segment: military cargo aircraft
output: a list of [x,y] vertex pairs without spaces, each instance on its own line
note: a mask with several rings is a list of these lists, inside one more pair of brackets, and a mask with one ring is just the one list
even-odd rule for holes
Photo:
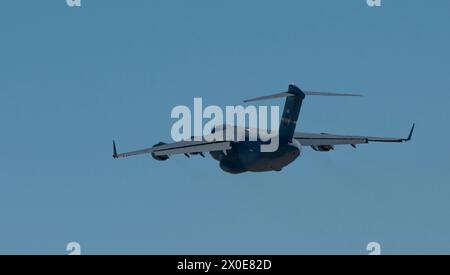
[[[314,151],[325,152],[333,150],[336,145],[350,145],[355,148],[357,144],[366,144],[372,142],[406,142],[411,140],[415,125],[413,124],[408,136],[404,138],[394,138],[330,134],[326,133],[313,133],[295,132],[297,122],[302,104],[306,96],[361,96],[354,94],[345,94],[303,91],[292,83],[286,92],[251,99],[243,102],[249,102],[284,97],[286,98],[278,132],[279,145],[277,150],[273,152],[262,152],[259,147],[266,141],[258,140],[254,141],[244,140],[220,140],[216,141],[194,140],[195,139],[167,144],[161,142],[149,148],[118,154],[115,142],[113,140],[113,158],[122,158],[149,153],[155,160],[164,161],[173,155],[182,154],[187,156],[194,155],[200,155],[205,158],[204,153],[208,152],[216,160],[220,162],[220,168],[226,172],[236,174],[248,172],[280,171],[300,156],[303,147],[311,147]],[[238,127],[231,125],[224,125],[219,131],[226,131],[231,129],[236,131]],[[247,136],[252,129],[246,128],[242,130]]]

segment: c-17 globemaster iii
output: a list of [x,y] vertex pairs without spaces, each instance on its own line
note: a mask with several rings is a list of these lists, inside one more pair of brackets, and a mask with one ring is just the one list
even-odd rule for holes
[[[295,85],[291,84],[286,92],[256,98],[244,101],[249,102],[261,100],[284,97],[286,98],[277,136],[279,141],[278,149],[272,152],[264,152],[259,148],[267,142],[259,139],[254,141],[237,139],[231,139],[210,141],[194,139],[167,144],[161,142],[149,148],[123,153],[118,153],[113,140],[113,158],[121,158],[149,153],[155,160],[164,161],[173,155],[182,154],[187,156],[194,155],[200,155],[204,157],[204,152],[209,152],[212,157],[220,163],[220,168],[227,172],[235,174],[246,172],[280,171],[300,156],[303,147],[311,147],[314,151],[328,152],[338,145],[350,145],[355,148],[357,144],[366,144],[372,142],[405,142],[411,140],[415,125],[413,124],[408,136],[404,138],[394,138],[330,134],[326,133],[313,133],[295,132],[297,122],[302,104],[306,96],[360,96],[355,94],[344,94],[303,91]],[[240,130],[237,126],[225,125],[212,130],[225,132],[231,130],[236,131],[241,130],[246,136],[254,129],[245,128]]]

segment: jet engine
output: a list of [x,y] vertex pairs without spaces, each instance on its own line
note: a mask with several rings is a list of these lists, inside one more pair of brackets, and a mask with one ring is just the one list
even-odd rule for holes
[[313,150],[323,152],[327,152],[331,150],[334,150],[334,147],[331,145],[319,145],[317,146],[311,146]]
[[[164,161],[170,158],[169,157],[168,155],[156,155],[153,153],[151,153],[152,157],[156,160],[160,161]],[[159,142],[159,143],[154,145],[153,147],[164,145],[167,144],[163,142]]]

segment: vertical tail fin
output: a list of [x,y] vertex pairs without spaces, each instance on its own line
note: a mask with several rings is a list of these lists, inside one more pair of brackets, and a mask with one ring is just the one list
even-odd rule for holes
[[286,97],[286,99],[281,119],[280,124],[279,131],[279,135],[280,139],[285,140],[291,140],[294,134],[302,103],[305,97],[305,93],[299,88],[292,84],[288,86],[289,88],[287,93],[290,95]]
[[294,134],[296,125],[299,115],[303,99],[305,98],[305,93],[296,86],[291,83],[287,92],[283,92],[267,96],[263,96],[246,100],[243,102],[247,102],[246,103],[255,101],[285,97],[286,97],[286,100],[279,128],[279,135],[280,139],[285,140],[291,140]]

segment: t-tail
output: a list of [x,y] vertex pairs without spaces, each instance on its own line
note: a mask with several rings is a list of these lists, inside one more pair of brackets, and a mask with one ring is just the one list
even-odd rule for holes
[[295,131],[296,126],[299,116],[302,103],[306,96],[361,96],[357,94],[339,93],[318,92],[306,91],[302,91],[300,88],[293,84],[290,84],[288,90],[288,91],[267,96],[263,96],[243,101],[246,102],[250,102],[268,99],[278,98],[282,97],[286,97],[286,99],[280,123],[279,130],[279,136],[281,140],[291,141]]

